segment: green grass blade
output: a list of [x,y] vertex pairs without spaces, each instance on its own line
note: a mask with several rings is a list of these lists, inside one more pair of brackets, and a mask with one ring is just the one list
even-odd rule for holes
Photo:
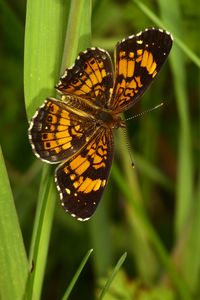
[[[199,67],[200,67],[200,59],[185,43],[181,41],[176,34],[175,35],[176,30],[174,31],[172,26],[170,24],[172,23],[167,23],[163,21],[152,12],[145,4],[138,0],[132,0],[144,13],[147,16],[158,26],[161,28],[167,29],[168,30],[173,33],[174,38],[176,43],[178,46],[183,52],[186,55]],[[165,2],[165,3],[162,1],[165,6],[165,4],[168,5],[168,9],[170,7],[168,2]]]
[[16,211],[8,177],[4,161],[2,152],[0,147],[0,237],[1,241],[0,252],[0,299],[5,299],[10,300],[14,299],[18,300],[23,298],[28,271],[28,264],[19,223]]
[[29,275],[27,286],[26,297],[29,299],[40,299],[40,297],[43,281],[48,250],[48,248],[53,219],[56,194],[55,188],[55,184],[52,177],[52,172],[50,173],[51,169],[47,166],[43,170],[43,176],[41,181],[41,185],[37,210],[34,227],[30,256],[29,259],[30,269],[33,268],[33,271]]
[[60,2],[62,1],[46,0],[42,1],[36,0],[28,0],[27,3],[26,19],[25,34],[25,46],[24,69],[24,88],[26,109],[28,117],[32,117],[38,107],[44,100],[48,96],[55,96],[56,92],[54,87],[59,78],[60,72],[60,65],[61,61],[68,15],[69,5],[68,1]]
[[126,251],[120,258],[117,263],[115,267],[112,272],[111,276],[108,279],[104,287],[101,292],[100,297],[99,295],[99,300],[102,300],[106,294],[109,289],[109,288],[117,273],[121,267],[125,260],[127,255]]
[[[64,34],[66,26],[66,15],[68,15],[68,3],[63,3],[50,0],[41,1],[37,0],[36,1],[28,0],[27,5],[25,43],[24,78],[25,101],[28,117],[32,116],[35,112],[35,110],[44,100],[48,96],[55,96],[55,91],[54,86],[58,79],[60,70],[60,63],[62,55],[62,51],[64,42]],[[47,167],[44,171],[43,181],[42,179],[38,205],[37,214],[34,227],[30,257],[30,266],[33,260],[33,271],[29,276],[26,294],[29,299],[39,299],[41,292],[47,255],[54,210],[56,194],[55,189],[55,185],[53,181],[51,168]]]
[[[46,0],[42,2],[29,0],[27,4],[26,34],[25,45],[25,70],[24,79],[26,104],[28,117],[32,115],[37,107],[42,103],[47,96],[52,96],[56,93],[53,89],[59,77],[60,64],[65,35],[67,15],[69,8],[69,2],[62,3],[51,0]],[[41,293],[51,228],[53,217],[55,199],[56,195],[55,190],[55,185],[52,181],[51,177],[51,169],[47,167],[44,171],[44,175],[41,184],[40,194],[32,242],[30,257],[30,265],[33,261],[34,270],[30,275],[27,287],[27,297],[30,299],[39,299]],[[71,2],[70,17],[66,38],[67,42],[64,44],[69,47],[64,51],[63,60],[70,64],[72,63],[71,58],[75,57],[76,53],[81,46],[80,37],[90,36],[90,22],[85,20],[89,17],[90,21],[91,1],[87,0],[85,1],[75,1]],[[73,35],[73,41],[77,41],[73,47],[69,43],[68,37],[76,25],[79,30]],[[78,14],[78,20],[75,18]],[[84,38],[84,42],[87,40]]]
[[62,300],[67,300],[69,297],[71,292],[79,277],[90,256],[93,251],[93,249],[90,249],[86,254],[83,259],[79,267],[73,277],[63,297],[62,296]]

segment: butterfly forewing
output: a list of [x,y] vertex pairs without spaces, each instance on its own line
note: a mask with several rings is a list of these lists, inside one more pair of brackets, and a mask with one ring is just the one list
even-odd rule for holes
[[104,129],[100,128],[94,134],[90,140],[81,151],[76,154],[68,161],[59,166],[56,171],[56,183],[59,191],[62,204],[66,211],[68,211],[73,216],[82,221],[89,219],[96,209],[106,185],[108,178],[113,157],[113,141],[112,130],[108,128]]
[[104,107],[108,99],[109,99],[111,90],[113,86],[113,73],[112,62],[109,55],[105,50],[97,48],[90,48],[84,52],[80,53],[74,64],[71,68],[66,69],[65,73],[60,79],[60,81],[56,87],[62,94],[71,94],[79,96],[88,99],[93,103],[98,106]]
[[115,83],[112,98],[108,107],[116,113],[119,113],[129,108],[135,104],[145,91],[157,74],[164,63],[169,53],[172,46],[172,38],[170,34],[162,30],[151,28],[153,29],[148,29],[136,35],[128,37],[117,44],[115,54]]

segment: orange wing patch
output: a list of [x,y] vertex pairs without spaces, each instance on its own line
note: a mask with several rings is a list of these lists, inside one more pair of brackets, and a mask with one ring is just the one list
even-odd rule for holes
[[59,191],[62,204],[66,211],[70,212],[71,215],[76,217],[80,220],[86,220],[93,214],[99,202],[107,181],[113,157],[113,138],[111,129],[104,129],[100,128],[82,150],[68,161],[57,168],[56,173],[56,179],[57,187]]

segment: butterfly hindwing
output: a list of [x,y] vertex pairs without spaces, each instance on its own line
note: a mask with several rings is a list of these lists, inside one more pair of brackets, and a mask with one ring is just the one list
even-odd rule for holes
[[52,98],[48,98],[44,103],[37,111],[34,117],[32,118],[29,129],[29,139],[34,152],[41,159],[50,163],[58,163],[71,156],[75,153],[86,143],[86,139],[92,135],[94,131],[94,123],[92,123],[90,118],[84,117],[79,115],[67,108],[65,102]]
[[76,154],[69,160],[59,166],[56,171],[56,183],[59,191],[62,204],[65,210],[78,219],[83,221],[89,219],[96,209],[106,185],[108,178],[113,157],[113,138],[111,129],[105,129],[99,128],[94,135],[81,151]]
[[113,73],[112,62],[109,55],[105,50],[98,48],[90,48],[80,54],[71,68],[66,69],[65,73],[60,79],[60,81],[56,87],[58,91],[64,94],[72,94],[84,98],[88,99],[96,105],[101,107],[105,106],[106,102],[110,95],[111,90],[113,86]]
[[150,84],[157,74],[164,63],[169,53],[172,46],[172,37],[168,32],[158,29],[150,28],[136,35],[128,37],[117,44],[115,54],[115,83],[112,98],[109,104],[109,108],[117,113],[119,113],[129,108],[136,103]]

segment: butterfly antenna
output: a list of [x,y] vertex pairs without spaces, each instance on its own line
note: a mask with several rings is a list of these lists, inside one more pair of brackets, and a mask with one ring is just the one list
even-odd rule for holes
[[[121,128],[123,129],[123,133],[124,135],[127,148],[127,150],[128,150],[131,161],[131,165],[134,169],[135,164],[133,158],[130,145],[128,138],[127,132],[127,128],[125,127]],[[161,103],[152,108],[146,110],[140,113],[126,119],[123,121],[127,121],[135,118],[141,117],[147,113],[152,112],[152,111],[157,109],[163,106],[164,104],[162,101]]]
[[128,150],[131,162],[132,169],[133,168],[135,167],[135,165],[132,154],[130,144],[128,139],[127,128],[125,127],[121,128],[123,129],[123,133],[125,138],[125,142],[127,147],[127,151]]
[[159,104],[152,108],[146,110],[138,114],[132,116],[126,119],[124,120],[126,121],[130,121],[128,120],[134,119],[140,117],[141,117],[147,113],[152,112],[152,111],[157,109],[158,108],[162,107],[164,104],[163,102]]

